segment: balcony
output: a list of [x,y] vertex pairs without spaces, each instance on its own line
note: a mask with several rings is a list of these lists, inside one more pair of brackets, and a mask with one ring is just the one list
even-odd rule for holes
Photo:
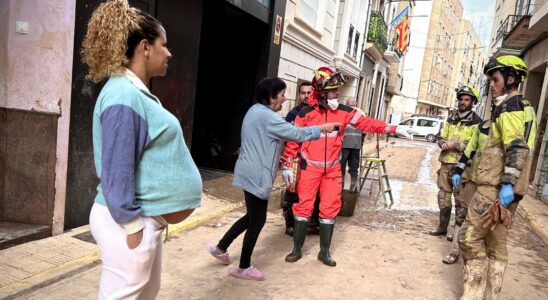
[[389,39],[391,42],[388,46],[387,50],[384,53],[384,58],[390,63],[399,63],[403,54],[400,51],[396,46],[397,38],[397,36],[394,30],[391,30],[389,35]]
[[499,43],[500,41],[500,46],[503,48],[515,48],[517,49],[519,47],[513,47],[506,45],[505,40],[507,36],[512,30],[518,22],[522,19],[523,15],[509,15],[500,26],[497,31],[496,35],[495,44]]
[[531,29],[533,23],[531,21],[533,14],[537,19],[539,14],[546,14],[546,10],[541,9],[544,5],[544,1],[537,1],[537,2],[529,0],[528,2],[520,1],[516,8],[517,15],[509,15],[501,25],[497,33],[497,39],[502,38],[502,45],[504,48],[515,49],[524,49],[546,31],[544,26],[544,28],[536,26]]
[[386,87],[386,92],[393,95],[401,95],[401,90],[403,82],[403,77],[398,73],[397,64],[391,64],[388,79]]
[[387,34],[387,26],[381,13],[377,11],[372,11],[369,24],[369,30],[367,38],[366,51],[376,60],[380,60],[388,47]]

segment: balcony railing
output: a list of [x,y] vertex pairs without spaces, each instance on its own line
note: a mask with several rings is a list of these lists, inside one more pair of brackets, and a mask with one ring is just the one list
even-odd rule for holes
[[504,21],[501,25],[497,31],[496,38],[496,43],[500,40],[504,40],[504,39],[508,34],[515,26],[521,19],[524,15],[509,15]]
[[388,46],[387,37],[387,26],[381,13],[376,11],[372,11],[370,20],[369,25],[369,30],[367,38],[367,41],[372,43],[379,49],[381,53],[384,53]]
[[390,42],[388,45],[388,51],[389,51],[395,52],[399,59],[400,58],[402,57],[402,54],[400,50],[396,47],[398,37],[395,31],[396,30],[390,30],[390,31],[388,35],[388,39]]

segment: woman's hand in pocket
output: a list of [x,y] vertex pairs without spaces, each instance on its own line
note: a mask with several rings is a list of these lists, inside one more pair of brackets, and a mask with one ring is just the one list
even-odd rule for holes
[[139,230],[139,231],[132,234],[127,235],[127,244],[129,249],[133,249],[140,245],[142,241],[143,237],[143,229]]

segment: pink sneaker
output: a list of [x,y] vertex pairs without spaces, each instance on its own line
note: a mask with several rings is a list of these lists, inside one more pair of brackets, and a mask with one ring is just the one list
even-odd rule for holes
[[209,253],[223,264],[225,265],[229,265],[230,264],[230,260],[228,252],[223,253],[217,248],[217,244],[213,242],[212,242],[207,245],[207,249]]
[[229,274],[236,277],[243,279],[254,280],[260,281],[265,280],[265,277],[263,273],[255,267],[251,266],[250,267],[246,269],[242,269],[238,267],[234,267],[229,269]]

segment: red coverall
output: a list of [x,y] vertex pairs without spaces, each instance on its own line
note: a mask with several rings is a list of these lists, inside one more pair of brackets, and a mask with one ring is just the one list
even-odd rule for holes
[[353,108],[348,106],[339,104],[335,110],[318,106],[318,95],[315,91],[309,98],[309,105],[301,110],[295,120],[295,126],[302,127],[318,125],[329,123],[341,123],[340,129],[331,133],[322,133],[320,139],[300,143],[288,142],[281,160],[282,166],[291,167],[290,164],[300,151],[301,155],[300,164],[300,174],[298,179],[297,190],[299,201],[293,205],[293,212],[295,216],[309,218],[313,210],[315,198],[319,187],[320,193],[320,219],[335,219],[341,207],[342,179],[340,162],[344,136],[344,129],[349,124],[363,131],[373,133],[385,133],[386,125],[384,121],[370,118],[365,116]]

